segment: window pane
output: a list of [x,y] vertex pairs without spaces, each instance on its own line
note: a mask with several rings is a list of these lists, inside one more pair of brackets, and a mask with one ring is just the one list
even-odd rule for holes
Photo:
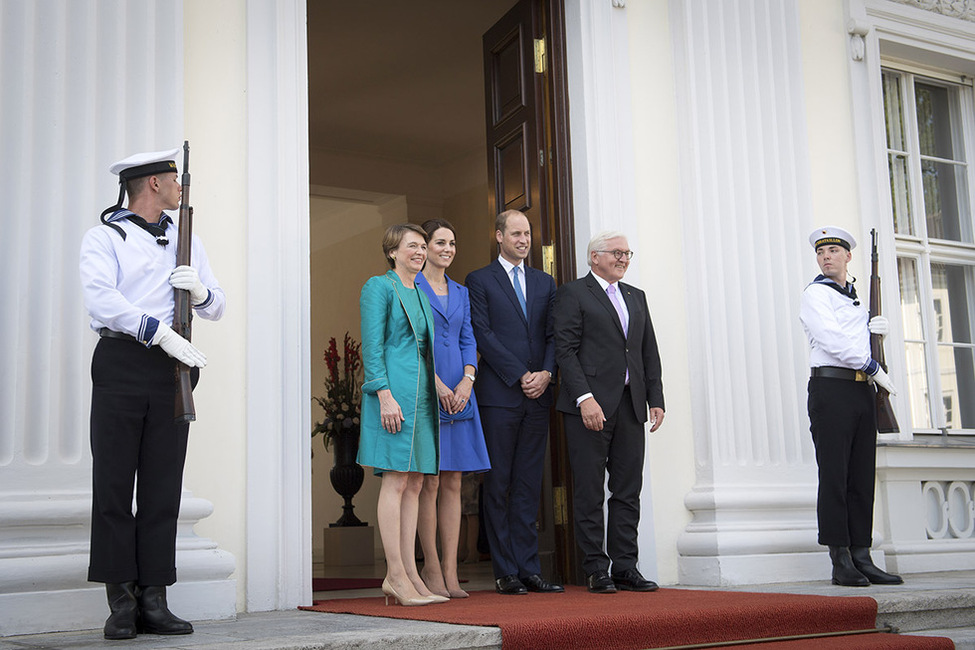
[[889,169],[894,228],[897,234],[913,235],[914,231],[910,205],[910,193],[907,156],[889,153]]
[[899,289],[901,301],[901,314],[905,340],[910,341],[924,341],[922,325],[921,308],[916,262],[911,258],[898,258]]
[[975,357],[971,348],[961,348],[943,345],[938,345],[939,371],[941,379],[942,401],[945,409],[946,427],[950,429],[975,429]]
[[916,107],[918,124],[920,151],[921,155],[938,157],[945,159],[954,159],[951,128],[950,101],[949,89],[918,82],[915,86]]
[[931,263],[933,305],[936,321],[936,340],[940,343],[973,343],[971,310],[975,305],[972,294],[973,282],[973,267],[935,263]]
[[910,402],[913,426],[917,428],[931,428],[930,408],[925,356],[925,347],[922,324],[920,296],[916,260],[912,258],[898,258],[898,274],[901,303],[901,314],[906,342],[905,346],[908,384],[908,398]]
[[906,151],[905,138],[904,116],[901,87],[901,74],[885,71],[882,76],[887,140],[887,148],[899,151]]
[[906,353],[907,372],[908,380],[908,397],[910,401],[913,427],[923,429],[928,429],[932,428],[930,413],[928,385],[925,360],[924,343],[906,343]]
[[927,226],[927,236],[931,238],[972,243],[972,235],[967,198],[967,185],[965,176],[966,166],[925,160],[921,160],[924,201]]

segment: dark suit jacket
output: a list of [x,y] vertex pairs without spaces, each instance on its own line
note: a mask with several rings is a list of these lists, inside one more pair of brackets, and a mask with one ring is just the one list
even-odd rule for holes
[[[546,370],[555,373],[555,356],[551,314],[551,307],[555,292],[555,283],[551,276],[541,271],[525,266],[527,320],[521,309],[510,279],[496,258],[492,263],[468,274],[465,283],[470,295],[472,323],[481,362],[475,387],[479,406],[517,407],[525,398],[520,385],[520,379],[526,372]],[[544,407],[552,403],[552,384],[537,400]]]
[[563,412],[578,415],[580,411],[575,400],[587,393],[592,393],[608,419],[616,411],[623,393],[627,367],[630,375],[630,386],[636,418],[643,423],[648,419],[647,406],[664,408],[660,358],[644,292],[620,281],[619,289],[629,312],[628,335],[624,337],[622,326],[612,303],[591,272],[584,277],[562,285],[558,290],[553,308],[556,346],[556,358],[560,371],[560,388],[557,409]]

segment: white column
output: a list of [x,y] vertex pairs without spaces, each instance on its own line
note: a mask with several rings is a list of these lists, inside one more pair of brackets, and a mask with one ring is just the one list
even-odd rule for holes
[[281,610],[311,603],[311,462],[310,351],[309,212],[306,15],[304,0],[247,0],[248,169],[247,386],[247,611]]
[[678,104],[682,214],[691,342],[691,374],[697,482],[684,501],[694,518],[678,541],[680,582],[690,584],[720,585],[821,578],[829,566],[816,540],[816,465],[806,417],[806,342],[798,317],[799,295],[807,281],[801,262],[811,254],[805,239],[812,227],[797,0],[670,0]]
[[[4,203],[0,255],[4,261],[4,309],[0,310],[0,353],[5,369],[0,375],[0,635],[100,627],[107,616],[104,588],[87,582],[91,487],[88,417],[90,398],[89,364],[96,339],[83,306],[78,275],[78,254],[83,232],[97,224],[100,211],[117,200],[118,184],[106,169],[111,162],[132,153],[176,146],[182,141],[182,4],[164,1],[36,2],[28,0],[6,0],[0,4],[0,146],[5,161],[0,187]],[[235,613],[234,559],[211,541],[194,535],[192,525],[212,512],[211,504],[184,491],[177,544],[178,583],[169,600],[184,617],[199,619],[231,616]]]

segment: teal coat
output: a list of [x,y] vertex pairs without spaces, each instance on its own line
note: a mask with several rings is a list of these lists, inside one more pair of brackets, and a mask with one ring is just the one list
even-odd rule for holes
[[[423,314],[423,320],[415,323],[403,302],[403,293],[411,290],[406,288],[392,269],[384,275],[370,278],[360,293],[360,309],[364,382],[362,388],[362,406],[358,463],[381,470],[437,474],[439,465],[439,417],[433,353],[434,319],[428,299],[422,291],[416,291]],[[392,434],[382,429],[378,390],[389,389],[406,417],[400,432]],[[421,355],[417,332],[428,340],[426,355]]]

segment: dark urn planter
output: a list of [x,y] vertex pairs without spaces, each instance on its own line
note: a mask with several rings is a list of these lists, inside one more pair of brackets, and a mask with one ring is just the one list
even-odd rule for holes
[[330,482],[337,493],[344,498],[343,515],[334,523],[329,527],[364,526],[369,525],[357,518],[353,511],[352,499],[362,486],[364,478],[364,470],[356,461],[359,442],[359,432],[357,428],[343,430],[332,438],[332,442],[335,452],[335,463],[330,472]]

